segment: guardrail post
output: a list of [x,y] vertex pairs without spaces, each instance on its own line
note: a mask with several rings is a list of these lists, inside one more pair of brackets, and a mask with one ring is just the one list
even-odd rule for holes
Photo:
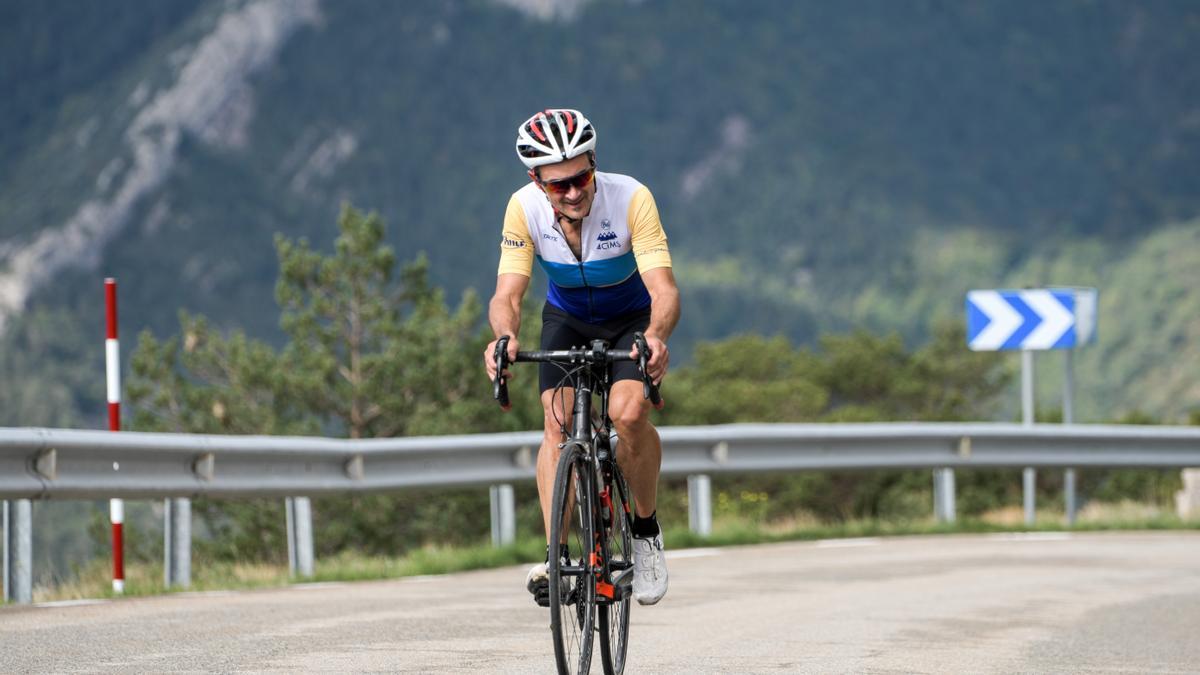
[[1073,526],[1076,521],[1078,507],[1077,498],[1077,471],[1073,469],[1066,469],[1064,473],[1064,497],[1066,516],[1066,521],[1068,526]]
[[1200,469],[1191,468],[1182,470],[1182,477],[1183,487],[1176,495],[1177,514],[1183,519],[1200,517]]
[[515,499],[512,484],[502,484],[490,486],[491,524],[491,533],[493,546],[499,547],[512,544],[515,540]]
[[312,577],[314,564],[311,510],[311,504],[308,497],[288,497],[286,501],[286,514],[288,542],[289,568],[291,575],[302,577]]
[[191,519],[190,500],[185,498],[169,498],[164,501],[166,509],[164,516],[165,529],[164,538],[164,583],[166,587],[190,588]]
[[9,501],[3,499],[0,503],[0,533],[3,537],[0,541],[0,559],[2,559],[2,576],[0,576],[0,600],[7,603],[10,599],[11,584],[10,579],[10,556],[12,552],[10,542],[11,529],[9,517]]
[[942,522],[941,486],[942,474],[940,469],[936,469],[932,470],[933,482],[932,490],[933,494],[933,510],[936,522]]
[[689,527],[692,532],[704,536],[711,535],[712,527],[711,483],[709,475],[697,474],[688,476],[688,493]]
[[15,500],[4,504],[4,600],[23,604],[32,603],[32,506],[30,500]]
[[934,484],[934,508],[936,520],[940,523],[953,523],[956,519],[956,504],[955,475],[952,468],[941,468],[933,470]]
[[172,581],[172,557],[174,537],[172,529],[171,506],[172,498],[165,498],[163,501],[163,547],[164,559],[163,577],[164,587],[170,588]]
[[1024,468],[1023,473],[1024,517],[1026,525],[1034,525],[1036,517],[1036,469],[1032,468]]

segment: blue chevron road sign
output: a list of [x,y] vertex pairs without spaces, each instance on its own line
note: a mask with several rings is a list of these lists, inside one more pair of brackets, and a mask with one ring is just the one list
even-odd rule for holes
[[1095,334],[1097,291],[1091,288],[1054,288],[1050,289],[1004,290],[971,290],[966,296],[967,340],[969,348],[976,351],[1070,349],[1089,342]]

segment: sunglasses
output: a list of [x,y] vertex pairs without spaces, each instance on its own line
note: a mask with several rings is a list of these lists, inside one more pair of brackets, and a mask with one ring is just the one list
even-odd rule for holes
[[572,188],[582,190],[593,181],[596,168],[592,167],[574,175],[560,179],[548,181],[539,181],[540,185],[548,192],[558,195],[564,195],[570,192]]

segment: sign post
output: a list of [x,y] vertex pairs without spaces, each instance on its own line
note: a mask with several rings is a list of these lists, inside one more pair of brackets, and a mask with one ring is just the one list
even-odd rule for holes
[[[1076,299],[1077,345],[1087,344],[1095,338],[1098,295],[1095,288],[1076,288]],[[1064,376],[1063,425],[1074,425],[1074,349],[1065,350]],[[1064,497],[1067,525],[1074,525],[1076,519],[1078,503],[1077,496],[1077,477],[1075,468],[1066,468],[1064,475]]]
[[[971,290],[966,297],[967,339],[969,348],[976,351],[1022,350],[1022,424],[1032,426],[1035,422],[1033,351],[1067,349],[1065,376],[1063,423],[1073,424],[1073,368],[1071,350],[1088,342],[1095,336],[1097,293],[1095,288],[1051,288],[1016,290]],[[1023,474],[1025,523],[1034,524],[1036,476],[1034,469],[1026,468]],[[1075,471],[1068,468],[1064,478],[1065,498],[1068,524],[1073,524],[1075,516]]]
[[[1021,353],[1022,375],[1022,424],[1026,427],[1032,427],[1035,421],[1034,384],[1034,370],[1033,351],[1029,349],[1022,349]],[[1023,470],[1023,499],[1024,519],[1025,525],[1033,525],[1036,518],[1036,469],[1026,466]]]
[[[1062,422],[1065,426],[1074,424],[1073,413],[1074,385],[1073,368],[1073,350],[1065,350],[1064,375],[1063,416]],[[1075,524],[1077,511],[1076,488],[1076,470],[1072,468],[1067,468],[1064,473],[1064,506],[1066,513],[1066,520],[1069,527]]]

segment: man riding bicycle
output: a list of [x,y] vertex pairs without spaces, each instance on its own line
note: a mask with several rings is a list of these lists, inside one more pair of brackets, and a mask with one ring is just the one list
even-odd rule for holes
[[[643,332],[650,354],[646,369],[655,384],[660,383],[668,370],[669,354],[666,342],[679,319],[679,298],[665,235],[651,191],[630,176],[595,171],[596,129],[578,110],[549,108],[532,116],[519,127],[516,150],[532,181],[511,196],[505,213],[496,291],[489,305],[489,321],[496,337],[512,336],[507,347],[509,360],[517,358],[521,303],[530,281],[535,257],[548,276],[548,297],[542,313],[541,350],[569,349],[602,338],[614,348],[633,349],[635,332]],[[655,604],[665,595],[668,583],[661,532],[656,516],[657,485],[662,455],[661,441],[649,418],[650,404],[644,399],[642,377],[634,362],[614,362],[609,411],[620,440],[618,461],[635,497],[633,595],[641,605]],[[544,415],[544,433],[535,472],[546,532],[549,538],[552,493],[561,444],[573,405],[573,389],[554,394],[562,375],[552,363],[539,364],[539,382]],[[526,586],[540,602],[547,597],[549,555],[556,542],[547,545],[547,560],[530,569]],[[494,339],[484,352],[489,378],[495,378]]]

